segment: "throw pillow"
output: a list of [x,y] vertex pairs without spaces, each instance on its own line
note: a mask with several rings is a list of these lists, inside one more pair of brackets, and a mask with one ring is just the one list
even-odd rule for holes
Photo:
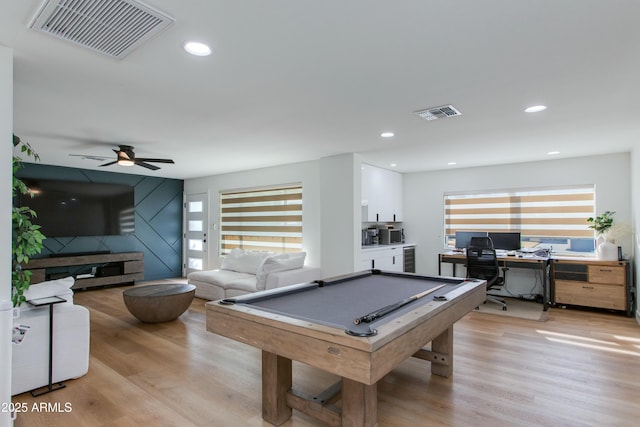
[[223,260],[221,264],[221,269],[230,270],[243,273],[252,274],[257,274],[258,269],[264,260],[264,259],[273,254],[272,252],[264,251],[252,251],[240,249],[233,249]]
[[257,277],[257,281],[256,285],[258,290],[264,290],[266,286],[266,282],[269,274],[275,272],[285,271],[294,269],[303,268],[306,256],[306,252],[295,252],[293,253],[283,253],[272,255],[266,258],[258,270]]
[[238,271],[239,265],[239,258],[243,255],[245,251],[241,249],[232,249],[222,260],[220,268],[225,270]]

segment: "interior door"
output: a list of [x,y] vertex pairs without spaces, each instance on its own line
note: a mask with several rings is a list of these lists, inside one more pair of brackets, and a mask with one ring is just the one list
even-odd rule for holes
[[203,270],[207,268],[207,235],[208,213],[208,197],[207,193],[199,193],[186,196],[184,218],[185,218],[184,233],[184,237],[185,259],[184,263],[185,269],[185,276],[189,273],[195,271]]

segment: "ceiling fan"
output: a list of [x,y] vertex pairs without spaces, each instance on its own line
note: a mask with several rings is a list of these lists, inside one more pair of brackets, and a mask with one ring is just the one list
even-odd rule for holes
[[[136,165],[144,167],[151,170],[157,170],[161,168],[149,163],[163,163],[174,164],[174,161],[170,159],[142,158],[135,157],[134,148],[135,147],[127,145],[120,145],[118,150],[114,149],[113,150],[117,155],[117,159],[113,161],[100,165],[100,167],[109,166],[115,164],[123,166],[132,166]],[[96,160],[104,160],[108,158],[97,156],[83,155],[80,157]]]

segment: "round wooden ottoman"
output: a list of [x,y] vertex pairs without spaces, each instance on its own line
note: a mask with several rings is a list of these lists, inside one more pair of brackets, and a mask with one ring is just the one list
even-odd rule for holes
[[189,284],[159,284],[157,285],[138,286],[128,289],[123,292],[124,303],[131,314],[141,321],[148,323],[157,323],[170,321],[175,319],[185,312],[194,298],[196,286]]

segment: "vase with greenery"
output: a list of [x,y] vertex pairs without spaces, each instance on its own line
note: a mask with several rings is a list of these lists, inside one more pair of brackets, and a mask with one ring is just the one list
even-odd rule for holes
[[598,235],[596,242],[596,258],[603,260],[618,260],[618,251],[615,242],[614,236],[612,232],[613,222],[613,215],[616,213],[612,211],[606,211],[600,215],[588,218],[587,221],[593,223],[588,227],[595,230]]
[[616,213],[611,211],[607,211],[595,217],[591,217],[586,220],[593,224],[588,227],[594,229],[598,235],[606,235],[613,225],[613,215]]
[[[43,241],[45,237],[40,230],[40,226],[33,223],[33,219],[37,216],[35,212],[27,206],[12,207],[12,302],[14,307],[18,306],[25,301],[24,292],[30,287],[31,271],[23,268],[29,261],[32,256],[41,252],[43,247]],[[13,155],[13,172],[12,195],[15,199],[18,193],[24,195],[29,194],[29,190],[23,181],[16,176],[17,171],[23,166],[22,158]],[[38,161],[39,157],[29,144],[24,142],[17,136],[13,134],[13,147],[20,147],[20,152]]]

